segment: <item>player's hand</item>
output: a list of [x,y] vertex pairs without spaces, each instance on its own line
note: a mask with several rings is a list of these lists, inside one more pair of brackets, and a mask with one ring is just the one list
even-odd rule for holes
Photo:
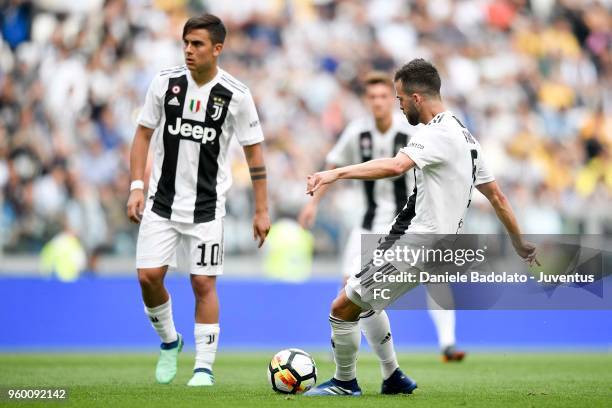
[[253,219],[253,236],[254,240],[259,240],[258,247],[261,248],[271,228],[270,223],[270,219],[268,213],[264,212],[265,213],[256,213]]
[[338,173],[334,170],[327,170],[309,175],[307,178],[307,189],[306,194],[313,195],[322,185],[329,184],[335,182],[338,178]]
[[533,243],[521,240],[521,241],[513,244],[515,250],[520,257],[531,266],[534,262],[537,266],[541,266],[536,256],[537,254],[536,247]]
[[135,223],[139,224],[141,220],[144,208],[144,191],[141,189],[136,189],[131,191],[128,199],[127,208],[127,215],[130,220]]
[[311,228],[313,224],[316,217],[317,211],[317,204],[313,202],[315,201],[311,201],[303,207],[298,217],[298,222],[303,228],[307,229]]

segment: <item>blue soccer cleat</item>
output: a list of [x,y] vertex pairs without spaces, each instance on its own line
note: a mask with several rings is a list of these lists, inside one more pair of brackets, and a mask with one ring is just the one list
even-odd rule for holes
[[356,379],[348,381],[342,381],[332,378],[332,379],[313,388],[304,394],[306,396],[361,396],[362,393]]
[[381,394],[411,394],[417,387],[417,383],[403,373],[400,368],[397,368],[389,378],[383,381],[381,389]]

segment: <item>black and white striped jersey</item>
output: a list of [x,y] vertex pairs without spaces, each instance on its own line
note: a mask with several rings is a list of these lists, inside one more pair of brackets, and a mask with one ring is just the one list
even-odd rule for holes
[[233,135],[242,146],[263,142],[263,134],[252,96],[248,88],[220,67],[214,79],[201,87],[196,84],[185,65],[161,71],[149,86],[144,106],[138,118],[139,125],[157,130],[152,140],[154,156],[148,196],[152,201],[152,211],[161,216],[178,222],[199,223],[211,221],[225,215],[225,197],[232,181],[227,155],[228,146]]
[[[405,147],[417,128],[408,124],[406,119],[400,113],[393,116],[392,126],[383,134],[378,131],[373,117],[364,118],[355,120],[348,124],[335,145],[325,158],[329,165],[343,166],[368,161],[373,159],[394,157],[400,149]],[[391,179],[367,180],[362,182],[365,202],[365,212],[361,221],[361,227],[366,230],[379,230],[387,227],[406,204],[407,200],[414,186],[414,173],[411,171],[400,177]]]

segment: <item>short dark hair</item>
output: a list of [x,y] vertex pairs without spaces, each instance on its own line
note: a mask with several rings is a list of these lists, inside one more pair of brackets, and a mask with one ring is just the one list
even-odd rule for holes
[[195,17],[191,17],[185,24],[183,30],[183,38],[192,31],[198,29],[204,29],[208,31],[211,40],[213,44],[219,43],[223,44],[227,33],[225,26],[219,17],[211,14],[205,14]]
[[438,72],[434,65],[427,61],[421,58],[414,59],[402,67],[396,72],[394,80],[396,81],[401,80],[402,85],[404,92],[409,93],[417,92],[436,97],[440,97],[441,80]]
[[365,77],[364,84],[366,87],[370,85],[381,84],[385,85],[389,87],[393,90],[393,83],[390,77],[387,73],[380,71],[370,71]]

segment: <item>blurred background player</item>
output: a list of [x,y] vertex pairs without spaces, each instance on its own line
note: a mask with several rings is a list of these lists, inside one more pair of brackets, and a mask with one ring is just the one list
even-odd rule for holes
[[[146,312],[162,342],[155,376],[159,383],[170,383],[176,375],[178,355],[183,345],[183,339],[174,326],[171,299],[164,285],[164,276],[175,258],[186,261],[196,302],[194,335],[196,351],[194,373],[188,386],[209,386],[215,384],[212,369],[219,339],[219,305],[216,290],[216,277],[223,272],[223,217],[225,213],[225,195],[231,184],[231,175],[226,157],[230,139],[235,136],[243,147],[250,170],[255,200],[255,214],[253,220],[253,235],[261,247],[270,228],[267,204],[265,167],[262,147],[263,135],[252,97],[247,87],[217,65],[217,60],[223,48],[226,30],[221,20],[212,14],[191,18],[184,24],[183,33],[185,65],[161,71],[150,84],[132,146],[130,164],[132,180],[127,208],[129,218],[140,226],[136,256],[139,280]],[[148,200],[144,196],[144,173],[150,142],[155,130],[153,167],[148,190]]]
[[[395,92],[391,78],[384,72],[374,71],[366,75],[364,82],[364,100],[371,115],[353,121],[349,123],[326,158],[328,170],[374,159],[394,156],[401,148],[405,147],[418,127],[409,125],[400,113],[395,114]],[[415,187],[415,173],[411,171],[396,178],[377,180],[363,180],[362,185],[364,194],[365,210],[357,225],[351,230],[343,255],[342,268],[344,285],[350,276],[359,272],[361,268],[361,234],[387,234],[396,216],[405,206],[409,195]],[[369,311],[359,317],[359,325],[372,349],[379,357],[383,378],[389,377],[398,366],[396,358],[387,314],[384,310],[379,312]],[[455,348],[455,310],[445,310],[438,306],[428,292],[427,299],[430,313],[436,329],[442,354],[443,361],[461,361],[466,353]],[[306,228],[312,228],[320,201],[330,186],[325,184],[313,196],[300,213],[298,219],[300,224]]]
[[[381,158],[318,173],[308,176],[307,193],[312,195],[321,187],[341,179],[375,180],[401,176],[415,167],[416,192],[395,219],[386,239],[392,242],[403,236],[415,236],[418,242],[426,234],[458,234],[461,230],[470,204],[474,185],[486,196],[509,235],[516,252],[530,264],[535,258],[535,247],[522,239],[520,230],[512,209],[484,161],[479,143],[453,114],[445,108],[440,96],[441,80],[437,70],[432,64],[422,59],[414,59],[395,73],[395,89],[402,111],[411,125],[424,124],[415,134],[410,142],[392,158]],[[306,395],[319,396],[360,396],[361,390],[356,379],[356,361],[360,340],[358,320],[363,311],[385,308],[414,286],[410,284],[393,285],[383,279],[375,281],[392,293],[376,302],[369,297],[377,283],[371,286],[373,274],[378,273],[388,265],[379,268],[365,268],[360,273],[351,275],[344,288],[333,301],[329,318],[332,331],[332,346],[336,368],[333,378],[310,390]],[[405,375],[397,366],[394,372],[382,382],[381,394],[411,393],[418,385]],[[361,285],[368,278],[369,286]]]

